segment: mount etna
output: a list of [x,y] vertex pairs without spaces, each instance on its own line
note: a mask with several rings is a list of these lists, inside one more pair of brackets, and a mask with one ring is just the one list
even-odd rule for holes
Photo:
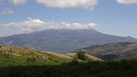
[[9,41],[9,45],[16,46],[26,47],[39,49],[40,50],[45,50],[59,52],[66,52],[73,51],[77,49],[83,48],[95,45],[99,45],[111,43],[122,42],[137,42],[137,39],[130,37],[125,37],[110,35],[99,32],[93,29],[78,29],[74,30],[68,29],[49,29],[47,30],[36,32],[24,34],[12,35],[13,36],[1,37],[0,40],[0,45],[7,45]]

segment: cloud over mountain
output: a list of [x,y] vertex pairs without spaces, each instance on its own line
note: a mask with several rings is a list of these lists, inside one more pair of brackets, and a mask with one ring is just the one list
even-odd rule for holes
[[94,9],[94,7],[98,4],[98,0],[35,0],[38,2],[36,3],[42,4],[48,7],[59,8],[79,8],[90,9]]
[[69,23],[63,22],[59,23],[51,22],[53,23],[49,22],[45,22],[39,19],[33,19],[29,17],[28,16],[28,20],[20,22],[5,24],[0,24],[0,28],[3,29],[12,29],[10,30],[14,29],[12,30],[18,30],[22,32],[30,32],[39,31],[47,29],[72,29],[70,30],[74,29],[72,30],[79,29],[94,29],[97,24],[93,23],[84,24],[78,23]]

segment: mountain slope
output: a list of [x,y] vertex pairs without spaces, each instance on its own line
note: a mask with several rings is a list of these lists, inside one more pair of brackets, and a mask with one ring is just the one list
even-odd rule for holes
[[[53,52],[45,51],[44,52],[33,49],[27,48],[23,48],[11,46],[0,46],[0,67],[5,66],[9,66],[24,65],[56,65],[58,64],[71,62],[74,58],[75,57],[77,57],[77,55],[70,56],[66,54],[61,54]],[[93,55],[85,54],[89,56],[87,57],[93,61],[100,61],[102,60],[98,58],[94,56],[95,57],[91,56]]]
[[[103,61],[103,59],[97,57],[92,55],[85,52],[85,57],[89,58],[88,59],[88,61]],[[66,55],[74,59],[76,57],[77,57],[78,52],[74,52],[76,53],[66,53]]]
[[93,54],[103,59],[108,60],[114,60],[129,59],[133,59],[131,60],[136,59],[137,61],[137,43],[129,42],[121,42],[117,43],[113,43],[102,45],[98,45],[85,48],[83,48],[84,50]]
[[0,66],[9,66],[14,65],[12,66],[21,65],[51,65],[63,63],[71,61],[71,58],[67,56],[61,56],[61,54],[59,55],[55,53],[50,52],[48,51],[42,52],[34,49],[24,48],[9,46],[0,46]]
[[26,34],[15,35],[11,36],[5,37],[0,38],[0,42],[1,42],[0,44],[5,45],[4,41],[5,42],[9,42],[12,41],[12,44],[9,45],[20,46],[32,48],[34,48],[42,50],[54,51],[59,52],[64,52],[71,51],[82,48],[94,45],[98,45],[110,43],[115,42],[133,42],[137,41],[137,39],[136,39],[129,37],[122,37],[110,35],[104,34],[94,30],[65,30],[61,29],[59,30],[54,29],[52,30],[48,30],[37,32]]

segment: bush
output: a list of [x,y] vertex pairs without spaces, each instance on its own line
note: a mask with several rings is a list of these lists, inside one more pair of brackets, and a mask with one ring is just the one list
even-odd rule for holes
[[87,59],[85,55],[86,53],[84,51],[80,51],[78,52],[77,53],[77,58],[84,61],[85,60]]
[[83,63],[79,63],[73,64],[75,63],[70,63],[66,64],[53,66],[49,65],[41,66],[14,66],[14,67],[12,66],[0,68],[0,77],[31,77],[29,76],[34,77],[137,77],[137,61],[122,61],[120,62],[95,62]]

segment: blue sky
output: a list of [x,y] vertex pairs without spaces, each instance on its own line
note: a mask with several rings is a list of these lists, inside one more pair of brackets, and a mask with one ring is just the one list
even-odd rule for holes
[[[23,33],[19,30],[18,30],[13,29],[12,31],[13,25],[15,25],[14,27],[18,24],[23,24],[28,21],[27,25],[28,23],[32,24],[35,20],[39,21],[38,23],[42,24],[43,22],[47,24],[55,24],[63,22],[67,23],[72,25],[72,23],[78,23],[84,26],[88,26],[86,24],[92,23],[97,25],[95,29],[99,31],[104,33],[109,34],[124,36],[129,36],[136,37],[137,39],[137,0],[85,0],[85,1],[83,4],[82,1],[84,0],[0,0],[0,36],[4,36],[14,34]],[[65,3],[61,5],[58,3],[62,2]],[[28,16],[29,18],[33,21],[28,20]],[[13,23],[11,27],[10,28],[10,24]],[[27,30],[30,30],[28,27],[27,28]],[[80,1],[82,2],[77,2]],[[25,25],[20,25],[23,26]],[[6,26],[8,27],[3,27]]]

